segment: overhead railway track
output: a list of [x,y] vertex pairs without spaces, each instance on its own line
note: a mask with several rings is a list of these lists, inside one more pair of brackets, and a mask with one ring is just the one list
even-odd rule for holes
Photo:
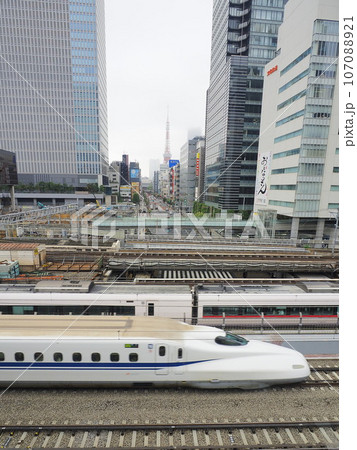
[[197,269],[216,270],[252,270],[265,271],[269,270],[292,271],[336,272],[338,268],[338,256],[324,251],[294,251],[282,249],[278,251],[261,251],[257,249],[253,251],[240,251],[232,250],[228,251],[216,250],[182,250],[160,249],[106,249],[105,251],[88,247],[58,247],[60,248],[50,247],[47,251],[47,259],[54,268],[67,265],[94,264],[100,259],[105,267],[114,270],[124,270],[128,268],[135,270],[193,270]]

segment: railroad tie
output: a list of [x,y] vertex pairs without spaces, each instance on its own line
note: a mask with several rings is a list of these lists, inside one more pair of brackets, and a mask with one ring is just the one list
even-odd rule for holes
[[[134,447],[136,446],[137,432],[135,429],[132,433],[132,435],[131,446]],[[137,424],[137,420],[134,420],[133,423],[136,424]]]
[[[263,428],[262,431],[266,440],[269,445],[273,445],[273,443],[271,439],[267,430],[268,429]],[[260,418],[258,418],[258,422],[262,422],[264,421]]]
[[[333,437],[337,437],[336,438],[335,440],[331,440],[328,436],[326,431],[326,435],[328,438],[328,442],[331,443],[336,443],[333,441],[338,441],[338,434],[335,430],[334,431],[332,427],[331,430],[331,431],[333,435]],[[328,418],[324,417],[323,419],[328,422],[329,420]]]
[[[20,448],[21,445],[25,439],[27,435],[27,432],[23,432],[20,438],[15,446],[15,448]],[[21,423],[21,421],[16,424],[20,425]],[[31,421],[30,423],[32,423]]]
[[[114,431],[110,430],[109,429],[106,442],[105,446],[106,448],[110,448],[111,446],[111,442],[113,434],[113,432]],[[113,420],[109,423],[112,425],[114,425],[114,421]]]

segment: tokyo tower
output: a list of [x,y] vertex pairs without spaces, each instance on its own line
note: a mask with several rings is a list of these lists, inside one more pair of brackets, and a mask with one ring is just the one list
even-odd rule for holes
[[169,160],[171,159],[170,142],[170,131],[169,114],[167,115],[166,130],[166,138],[165,151],[163,155],[164,161],[164,163],[168,164]]

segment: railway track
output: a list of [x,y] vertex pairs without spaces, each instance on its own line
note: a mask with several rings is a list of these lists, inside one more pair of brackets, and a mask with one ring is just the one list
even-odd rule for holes
[[190,449],[211,450],[226,448],[230,448],[238,450],[259,449],[319,449],[324,448],[337,449],[339,436],[338,431],[339,423],[337,419],[327,420],[297,421],[293,418],[286,420],[281,418],[279,422],[270,421],[266,422],[259,420],[255,422],[225,422],[220,424],[218,420],[211,423],[184,423],[176,424],[172,423],[118,424],[95,424],[65,423],[60,425],[55,423],[49,424],[8,424],[0,425],[0,448],[114,448],[143,450],[152,449],[167,449],[186,450]]
[[228,259],[239,259],[258,260],[262,259],[273,260],[290,260],[337,261],[338,257],[327,253],[313,252],[300,253],[283,251],[279,252],[266,252],[258,251],[254,252],[238,251],[233,250],[229,251],[223,251],[219,250],[215,251],[201,249],[197,250],[148,249],[139,250],[137,249],[125,249],[117,250],[109,249],[106,251],[95,250],[88,248],[88,251],[69,248],[67,250],[61,249],[55,250],[54,248],[46,250],[48,259],[60,258],[66,255],[77,255],[77,257],[89,257],[93,258],[102,256],[106,257],[119,258],[129,257],[136,258],[140,257],[143,258],[170,258],[173,256],[176,258],[191,258],[196,259],[201,258],[201,254],[204,258],[217,259],[221,258]]

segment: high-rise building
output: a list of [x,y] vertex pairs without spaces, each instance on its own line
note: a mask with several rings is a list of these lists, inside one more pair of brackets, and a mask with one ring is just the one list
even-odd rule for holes
[[27,183],[49,181],[77,186],[83,186],[89,183],[107,184],[108,159],[106,85],[104,1],[100,0],[59,0],[53,1],[31,0],[1,0],[0,5],[0,46],[1,50],[0,65],[0,147],[16,153],[19,181]]
[[210,76],[210,84],[207,94],[206,119],[205,184],[205,202],[221,209],[253,210],[256,166],[264,69],[265,64],[275,56],[278,29],[283,19],[284,4],[288,0],[214,0]]
[[149,177],[152,181],[154,177],[154,172],[159,170],[160,164],[160,160],[158,159],[150,159],[149,162]]
[[121,179],[121,185],[130,185],[129,168],[129,155],[125,154],[124,154],[122,156],[121,173],[120,171]]
[[154,171],[153,184],[153,192],[156,194],[160,193],[159,192],[159,177],[160,171],[158,170],[159,171]]
[[195,200],[202,203],[204,199],[204,179],[205,157],[205,139],[203,138],[197,141],[196,148],[196,164],[195,177],[196,181],[195,183],[196,187],[195,192]]
[[187,210],[191,211],[195,200],[196,177],[197,155],[197,143],[205,139],[197,136],[194,138],[189,140],[181,147],[180,154],[180,190],[179,196],[181,205]]
[[120,161],[112,161],[109,167],[108,174],[109,181],[109,185],[113,194],[118,194],[120,191],[120,186],[124,184],[121,179],[121,173],[122,167],[121,169],[122,162]]
[[[300,230],[305,234],[307,229],[319,240],[326,234],[333,235],[339,207],[338,116],[338,43],[339,39],[338,4],[335,0],[289,0],[286,6],[286,18],[280,28],[278,39],[278,55],[266,66],[265,75],[261,125],[263,132],[260,136],[255,203],[254,209],[263,217],[273,212],[291,219],[291,238],[297,238]],[[328,223],[331,231],[325,233]]]

